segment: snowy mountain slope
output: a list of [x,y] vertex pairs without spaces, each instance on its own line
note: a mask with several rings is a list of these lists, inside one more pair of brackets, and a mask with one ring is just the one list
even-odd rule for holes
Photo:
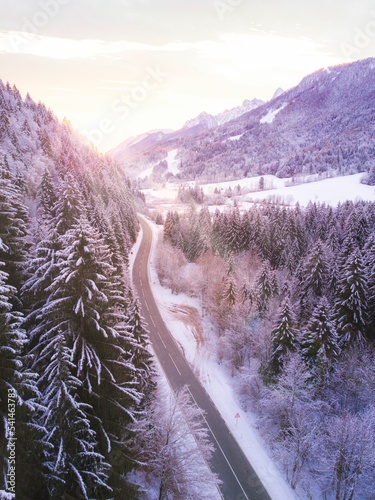
[[116,152],[115,159],[122,161],[130,159],[135,168],[146,168],[153,161],[163,161],[169,151],[178,148],[182,166],[179,176],[185,179],[199,179],[206,181],[221,178],[240,178],[246,176],[272,174],[281,177],[291,177],[301,173],[305,175],[326,172],[336,175],[344,175],[370,171],[369,181],[375,182],[375,59],[370,58],[362,61],[321,70],[307,76],[295,87],[285,92],[278,90],[272,100],[235,117],[238,109],[246,109],[246,104],[216,117],[203,113],[188,123],[181,130],[167,135],[155,144],[142,143],[142,147],[129,157],[128,152]]
[[185,123],[183,128],[186,129],[198,126],[202,126],[211,129],[224,124],[241,116],[246,113],[255,109],[265,103],[258,99],[253,99],[251,100],[244,100],[242,105],[226,111],[217,115],[213,115],[203,112],[195,118],[190,120]]
[[275,99],[285,92],[282,88],[278,88],[275,92],[271,100],[274,99]]
[[[287,177],[301,172],[308,174],[329,171],[345,174],[367,171],[374,167],[375,155],[375,122],[374,118],[375,76],[375,59],[369,59],[351,64],[321,70],[304,78],[300,84],[265,104],[212,132],[210,131],[196,141],[187,142],[181,153],[185,176],[194,178],[198,175],[207,178],[214,175],[229,175],[235,177],[267,173]],[[227,138],[241,134],[241,138],[234,143]]]
[[[119,162],[138,160],[146,151],[152,151],[157,153],[160,148],[163,150],[164,157],[174,147],[169,144],[176,144],[178,140],[182,140],[197,136],[209,130],[214,129],[251,111],[264,103],[260,99],[243,100],[242,105],[223,112],[217,115],[213,115],[203,112],[196,117],[186,122],[182,128],[176,131],[168,130],[161,130],[151,131],[125,140],[118,146],[109,152],[109,155]],[[157,158],[161,160],[162,156]],[[147,163],[143,165],[147,167]]]

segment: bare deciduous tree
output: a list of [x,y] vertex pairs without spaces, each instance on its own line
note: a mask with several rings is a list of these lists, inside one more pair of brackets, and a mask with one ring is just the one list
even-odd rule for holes
[[159,387],[157,397],[152,401],[146,418],[135,424],[135,428],[141,431],[142,441],[137,443],[140,463],[143,463],[143,469],[147,472],[146,477],[148,494],[153,489],[153,496],[146,498],[154,500],[163,500],[181,498],[185,500],[208,499],[213,499],[213,492],[219,483],[218,479],[210,470],[208,466],[213,451],[213,447],[208,438],[208,430],[204,423],[202,412],[192,400],[186,387],[173,393],[168,393]]

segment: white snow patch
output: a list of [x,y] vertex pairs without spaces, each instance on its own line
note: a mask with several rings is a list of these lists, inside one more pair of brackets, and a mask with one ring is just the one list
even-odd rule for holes
[[146,170],[142,171],[138,176],[139,179],[145,179],[151,175],[152,175],[155,164],[149,166]]
[[[226,367],[220,364],[216,352],[215,338],[205,335],[205,345],[199,347],[193,334],[189,327],[174,317],[171,308],[175,305],[187,305],[200,311],[199,301],[183,294],[173,295],[170,290],[163,288],[158,281],[155,265],[155,247],[158,236],[163,228],[150,222],[153,232],[153,242],[149,264],[151,287],[164,321],[189,362],[222,415],[230,431],[235,437],[273,500],[295,500],[295,495],[267,453],[265,444],[256,431],[254,422],[255,418],[252,414],[243,412],[238,398],[235,394],[232,386],[233,380]],[[205,333],[210,329],[209,325],[205,323]],[[239,414],[239,418],[234,417]]]
[[277,114],[283,110],[287,105],[287,103],[285,103],[277,109],[272,111],[269,111],[260,121],[261,124],[265,124],[265,123],[269,124],[273,123],[274,120]]
[[239,134],[241,135],[232,136],[227,139],[231,141],[236,141],[240,139],[241,138],[243,134]]
[[153,199],[162,200],[176,200],[178,192],[178,186],[175,184],[167,183],[161,188],[157,188],[143,189],[142,191],[145,195],[150,197],[152,202]]
[[181,172],[180,171],[180,160],[177,160],[176,157],[179,149],[175,149],[168,152],[167,157],[168,172],[174,175],[176,175]]
[[[364,174],[359,173],[352,175],[319,180],[312,180],[314,176],[308,175],[310,182],[289,186],[292,180],[291,178],[279,178],[273,175],[250,177],[229,181],[205,184],[200,184],[206,196],[214,195],[215,189],[221,193],[222,201],[220,205],[210,205],[209,210],[213,211],[217,208],[224,211],[226,207],[233,206],[234,200],[241,210],[249,210],[255,202],[259,202],[263,200],[277,202],[293,206],[298,202],[300,206],[307,206],[309,202],[325,203],[332,206],[349,201],[361,200],[366,201],[375,201],[375,188],[361,183]],[[180,204],[176,201],[179,186],[175,183],[166,182],[162,187],[142,190],[145,195],[149,204],[156,206],[160,212],[164,214],[170,210],[184,211],[185,205]],[[264,190],[259,192],[259,181],[263,176]],[[186,186],[194,186],[194,182],[186,182]],[[227,197],[229,188],[232,190],[231,197]]]
[[375,201],[375,188],[361,183],[362,173],[346,176],[336,177],[319,181],[293,186],[280,186],[275,189],[267,191],[248,194],[246,201],[273,200],[278,201],[293,205],[298,202],[302,206],[306,206],[310,202],[325,203],[332,206],[336,206],[340,203],[359,200],[368,201]]

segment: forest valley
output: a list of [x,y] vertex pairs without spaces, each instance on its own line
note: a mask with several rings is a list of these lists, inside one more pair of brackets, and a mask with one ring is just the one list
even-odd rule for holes
[[218,358],[231,369],[237,382],[243,406],[257,415],[257,426],[272,450],[275,459],[283,466],[289,482],[302,498],[323,498],[341,500],[373,498],[375,479],[375,413],[373,391],[375,380],[375,203],[361,202],[346,202],[334,208],[311,202],[305,209],[297,205],[291,208],[263,201],[244,213],[237,207],[213,214],[205,207],[198,212],[194,206],[183,216],[170,210],[165,217],[162,241],[158,244],[156,264],[161,284],[172,289],[173,293],[185,293],[200,300],[202,313],[208,317],[218,338]]
[[[202,463],[202,454],[207,463],[212,453],[200,412],[193,408],[185,390],[174,396],[159,383],[147,333],[129,277],[128,256],[139,230],[132,187],[121,166],[84,144],[66,121],[62,123],[42,104],[21,96],[16,87],[0,82],[0,500],[79,499],[209,499],[201,485],[217,485],[217,480]],[[375,203],[347,202],[335,208],[311,203],[307,208],[287,208],[271,203],[261,203],[241,214],[238,208],[211,216],[207,208],[181,216],[171,211],[164,222],[164,239],[159,248],[158,266],[161,282],[177,293],[181,291],[200,298],[203,310],[213,323],[220,342],[219,356],[240,381],[243,405],[257,413],[260,431],[273,449],[275,458],[284,466],[289,482],[302,497],[342,500],[374,498],[375,471],[374,356],[375,322]],[[9,442],[15,443],[15,465],[9,462]]]

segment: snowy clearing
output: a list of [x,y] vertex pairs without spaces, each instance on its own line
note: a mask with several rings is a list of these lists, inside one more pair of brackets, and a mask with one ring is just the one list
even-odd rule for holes
[[[245,209],[255,202],[264,200],[277,202],[293,206],[298,203],[302,206],[307,206],[309,202],[323,203],[334,206],[347,201],[375,201],[375,187],[362,184],[363,173],[320,180],[318,175],[316,181],[313,176],[307,176],[311,182],[291,185],[293,178],[279,178],[273,175],[258,176],[229,181],[205,184],[200,184],[205,195],[213,195],[216,190],[225,196],[224,206],[232,206],[234,198],[240,208]],[[178,183],[167,183],[162,187],[143,190],[149,203],[167,202],[167,209],[173,210],[172,202],[176,203],[178,188]],[[263,177],[264,190],[258,190],[260,181]],[[225,197],[228,189],[232,190],[232,197]],[[194,182],[189,182],[187,186],[195,186]]]
[[168,173],[170,173],[174,175],[177,175],[180,171],[180,160],[176,159],[177,154],[179,149],[175,149],[168,152],[167,157]]
[[236,141],[240,139],[241,138],[243,134],[239,134],[241,135],[232,136],[227,139],[231,141]]
[[287,103],[284,103],[284,104],[277,109],[278,110],[269,111],[260,121],[261,124],[272,124],[277,114],[283,110],[287,105]]
[[293,205],[298,202],[301,206],[305,206],[310,202],[315,202],[324,203],[334,206],[349,200],[354,201],[358,200],[367,201],[375,201],[375,188],[361,183],[362,173],[347,176],[331,178],[299,185],[293,186],[281,186],[266,192],[262,192],[252,193],[246,197],[247,201],[252,201],[265,199],[270,200],[274,199],[281,202]]

